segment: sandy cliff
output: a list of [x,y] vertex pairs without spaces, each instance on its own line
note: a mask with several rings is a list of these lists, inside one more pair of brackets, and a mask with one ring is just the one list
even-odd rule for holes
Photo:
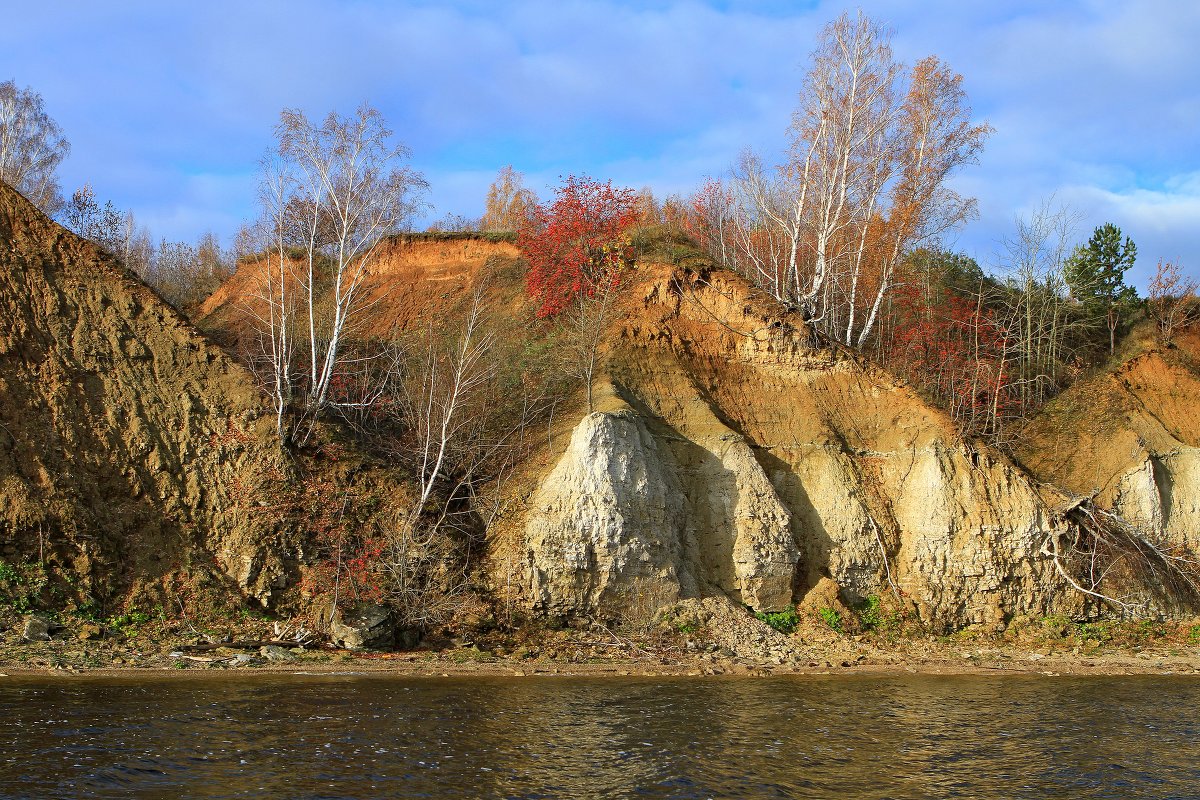
[[1080,382],[1050,403],[1028,427],[1018,448],[1018,456],[1038,477],[1078,496],[1094,495],[1099,506],[1113,509],[1157,539],[1200,553],[1200,333],[1193,330],[1177,337],[1177,346],[1166,348],[1139,331],[1126,346],[1132,352],[1114,368]]
[[[427,324],[439,314],[462,303],[481,282],[492,281],[491,292],[502,291],[509,307],[521,305],[521,298],[510,290],[522,280],[491,280],[494,273],[512,269],[519,255],[516,246],[502,239],[490,240],[457,234],[415,234],[388,239],[380,247],[367,272],[356,308],[352,334],[359,337],[394,336]],[[249,334],[253,315],[264,315],[263,288],[265,281],[264,262],[251,260],[240,263],[237,272],[202,304],[196,313],[197,325],[228,343]],[[302,287],[294,284],[297,298]],[[300,275],[299,262],[292,267]],[[502,283],[509,291],[497,289]]]
[[75,603],[101,605],[134,588],[204,574],[265,601],[294,577],[289,565],[297,543],[250,511],[259,485],[285,477],[288,466],[271,437],[271,420],[260,416],[260,399],[249,374],[197,332],[109,254],[51,222],[12,189],[0,183],[0,556],[10,563],[37,561],[75,581]]
[[[1051,409],[1021,458],[1034,476],[1001,454],[961,439],[950,420],[901,383],[848,352],[816,341],[802,320],[732,275],[694,258],[689,268],[646,263],[634,271],[608,340],[593,413],[565,402],[546,429],[546,441],[513,475],[507,510],[484,535],[483,565],[499,598],[556,618],[652,619],[664,605],[691,598],[723,598],[764,611],[835,602],[853,606],[876,595],[935,629],[1001,628],[1016,615],[1083,614],[1096,605],[1068,586],[1047,554],[1048,542],[1073,540],[1076,531],[1060,511],[1089,491],[1131,518],[1195,547],[1197,514],[1197,374],[1187,350],[1147,353]],[[108,256],[45,219],[7,188],[0,202],[0,438],[0,546],[6,559],[52,559],[86,577],[84,593],[105,594],[164,579],[207,559],[218,577],[262,601],[295,584],[311,546],[302,528],[255,511],[260,487],[292,480],[250,376]],[[365,338],[403,333],[453,312],[481,285],[506,321],[500,336],[528,337],[532,312],[523,298],[520,257],[511,244],[459,237],[402,237],[390,242],[373,269],[367,309],[354,333]],[[255,291],[255,264],[249,263],[203,306],[200,325],[228,342],[242,336]],[[1059,435],[1074,413],[1079,428],[1069,439]],[[1095,408],[1118,409],[1090,427]]]
[[777,610],[802,599],[823,577],[834,579],[850,604],[873,595],[900,597],[923,621],[939,627],[998,626],[1013,615],[1076,610],[1081,598],[1064,588],[1041,550],[1048,537],[1065,531],[1038,486],[1005,457],[959,440],[949,420],[885,374],[847,354],[814,345],[804,324],[730,274],[714,271],[703,280],[688,280],[666,268],[643,268],[633,292],[636,307],[615,332],[609,372],[614,394],[605,409],[582,419],[556,464],[529,499],[526,526],[529,601],[555,614],[599,611],[622,602],[654,607],[663,599],[720,593],[760,610]]

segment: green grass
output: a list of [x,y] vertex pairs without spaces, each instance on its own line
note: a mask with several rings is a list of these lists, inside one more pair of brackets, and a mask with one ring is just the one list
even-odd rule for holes
[[406,241],[447,241],[482,240],[494,243],[504,242],[515,243],[518,235],[513,231],[425,231],[398,234],[390,238],[395,240]]

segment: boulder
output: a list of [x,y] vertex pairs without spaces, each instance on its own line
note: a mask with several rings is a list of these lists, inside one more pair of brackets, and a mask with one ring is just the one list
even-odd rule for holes
[[397,626],[391,610],[382,606],[364,606],[345,613],[338,611],[334,614],[330,624],[330,635],[333,643],[350,650],[375,649],[388,649],[394,647],[397,639]]
[[265,645],[260,648],[260,655],[271,662],[289,662],[297,660],[297,656],[285,649],[276,645]]
[[85,623],[78,628],[76,635],[79,640],[84,641],[96,640],[103,637],[103,631],[100,625],[93,623]]
[[27,642],[40,641],[48,641],[51,637],[51,631],[57,626],[49,614],[39,612],[28,615],[25,619],[22,639]]

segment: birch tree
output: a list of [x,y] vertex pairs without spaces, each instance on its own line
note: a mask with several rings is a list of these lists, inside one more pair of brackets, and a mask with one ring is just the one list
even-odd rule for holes
[[259,324],[261,350],[259,354],[269,370],[266,383],[273,402],[276,431],[282,442],[290,438],[287,415],[293,399],[294,319],[296,301],[294,297],[295,281],[289,247],[289,229],[288,200],[294,181],[285,164],[279,159],[265,158],[261,164],[259,195],[262,212],[257,231],[250,231],[248,236],[265,246],[259,257],[262,263],[260,286],[256,295],[256,308],[266,308],[265,314],[253,312]]
[[[411,155],[407,147],[397,142],[378,111],[364,104],[349,118],[330,113],[319,127],[310,122],[301,110],[283,110],[277,130],[279,156],[294,170],[293,205],[301,210],[299,222],[303,266],[301,280],[308,335],[308,370],[305,403],[316,414],[330,402],[329,392],[349,327],[363,309],[363,290],[382,241],[408,228],[419,205],[418,195],[427,184],[421,175],[403,163]],[[328,314],[318,313],[319,300],[328,302]],[[328,298],[320,297],[324,283],[328,283]]]
[[0,179],[14,187],[48,215],[54,215],[62,208],[63,200],[56,173],[57,165],[69,154],[70,146],[58,124],[46,114],[42,97],[28,88],[19,90],[12,80],[0,83]]
[[593,387],[597,374],[605,364],[605,344],[609,335],[609,328],[617,317],[619,296],[622,290],[621,277],[618,272],[598,282],[593,291],[577,293],[569,306],[557,318],[561,362],[564,372],[584,386],[588,414],[594,411]]
[[410,150],[396,141],[378,111],[364,104],[349,118],[330,113],[319,126],[311,123],[301,110],[283,110],[276,130],[277,154],[264,161],[259,188],[261,215],[256,234],[262,278],[255,315],[262,343],[259,358],[267,363],[264,376],[275,405],[277,431],[285,441],[291,437],[287,414],[292,408],[299,419],[311,421],[328,408],[345,404],[331,394],[331,387],[348,360],[346,345],[355,323],[366,309],[365,288],[381,244],[390,236],[409,229],[426,184],[424,177],[405,164]]
[[488,309],[489,279],[486,274],[476,287],[464,313],[450,312],[446,318],[432,320],[402,358],[394,362],[399,373],[392,385],[394,403],[386,404],[397,426],[385,435],[384,449],[413,476],[415,496],[386,532],[382,565],[389,597],[405,619],[425,625],[462,600],[470,587],[463,553],[469,550],[473,541],[512,500],[505,486],[534,443],[533,423],[544,418],[556,399],[545,380],[545,365],[522,365],[516,340],[498,335],[498,318]]
[[[806,286],[799,285],[798,302],[818,321],[832,310],[826,290],[831,272],[850,265],[843,263],[852,256],[856,237],[847,234],[855,227],[865,227],[875,209],[878,197],[892,167],[890,135],[896,112],[893,96],[900,65],[895,62],[890,45],[890,30],[860,13],[854,18],[845,13],[827,27],[815,52],[799,106],[793,114],[791,147],[785,173],[798,184],[793,205],[795,218],[808,221],[813,253],[811,277]],[[796,249],[792,249],[790,269],[796,270]]]
[[485,231],[501,231],[514,232],[521,228],[529,219],[538,203],[533,191],[525,187],[523,175],[509,164],[502,168],[489,188],[485,205],[485,212],[479,227]]
[[[830,337],[861,348],[870,341],[885,301],[895,282],[895,270],[907,252],[936,238],[974,213],[974,203],[949,190],[947,179],[960,167],[975,160],[991,128],[971,122],[961,77],[932,56],[909,70],[895,60],[890,44],[891,30],[861,14],[843,15],[826,27],[814,52],[789,130],[790,141],[785,162],[771,170],[755,155],[745,154],[734,170],[732,186],[737,208],[728,215],[731,233],[712,241],[722,247],[720,255],[780,300],[796,306]],[[735,254],[730,260],[728,245],[733,242]]]
[[[848,327],[845,340],[863,347],[872,331],[885,296],[892,286],[896,267],[904,254],[931,241],[975,216],[977,203],[974,198],[964,198],[947,185],[947,180],[960,166],[975,162],[991,129],[989,125],[971,122],[971,112],[960,76],[933,55],[917,62],[912,72],[907,93],[899,110],[893,153],[882,147],[878,152],[884,157],[890,155],[896,161],[893,169],[872,171],[875,177],[895,173],[887,203],[888,210],[879,260],[879,283],[869,314],[856,340],[852,339],[853,325]],[[868,226],[864,225],[859,251],[860,261]],[[848,308],[853,316],[855,305],[853,294]],[[874,207],[867,218],[869,224],[874,218]],[[872,206],[876,195],[871,194]]]
[[1080,317],[1070,300],[1064,272],[1070,249],[1069,244],[1081,215],[1068,208],[1055,206],[1050,200],[1044,202],[1027,218],[1017,218],[1015,235],[1004,240],[1000,269],[1007,273],[1005,291],[996,301],[1002,309],[1003,322],[1012,351],[1013,386],[1018,416],[1024,417],[1059,391],[1065,383],[1071,363],[1077,361],[1072,342],[1088,339],[1088,321]]

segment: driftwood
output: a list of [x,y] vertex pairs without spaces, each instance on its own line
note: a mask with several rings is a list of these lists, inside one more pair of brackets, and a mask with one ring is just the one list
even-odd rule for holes
[[188,645],[181,645],[177,648],[179,652],[205,652],[225,648],[232,649],[255,650],[265,646],[276,646],[287,649],[299,646],[304,647],[313,644],[315,638],[314,634],[302,625],[282,624],[276,621],[273,626],[274,632],[274,638],[220,642],[199,642]]
[[299,646],[299,642],[292,640],[268,639],[264,640],[247,640],[224,642],[208,642],[185,645],[179,645],[176,649],[181,652],[205,652],[224,648],[233,649],[256,650],[264,646],[276,646],[287,649]]

